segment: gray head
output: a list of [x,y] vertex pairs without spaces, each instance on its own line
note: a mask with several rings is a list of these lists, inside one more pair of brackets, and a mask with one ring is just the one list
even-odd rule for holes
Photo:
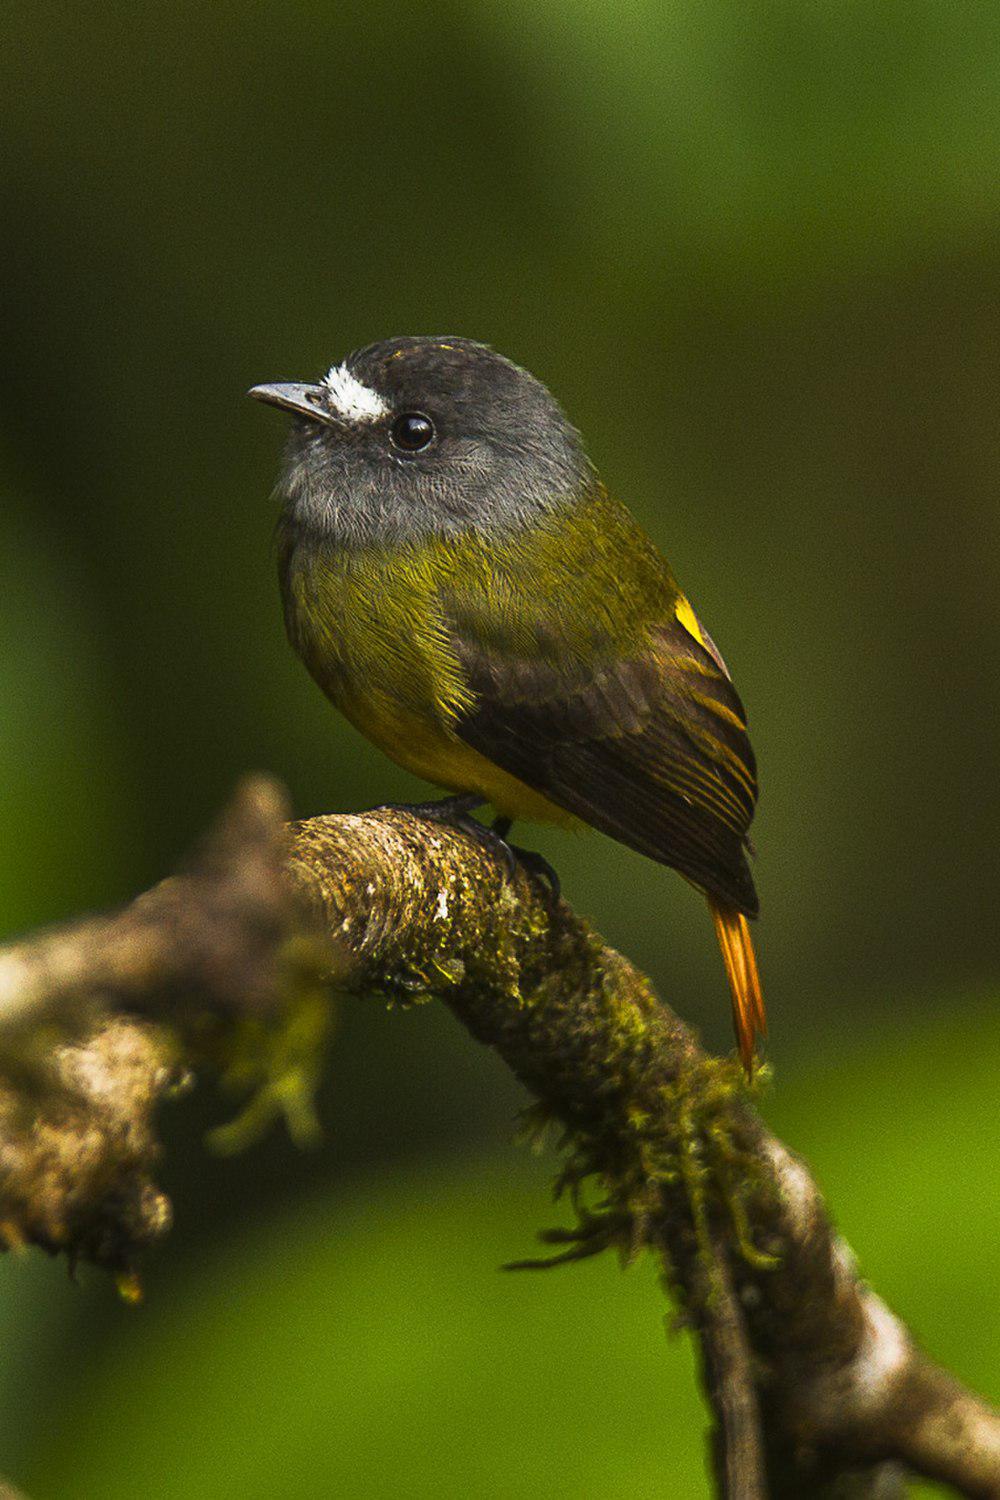
[[255,386],[250,395],[295,413],[279,489],[285,503],[285,523],[295,535],[307,534],[343,545],[459,533],[482,526],[512,528],[578,495],[594,478],[578,436],[547,389],[530,374],[482,344],[455,337],[399,337],[358,350],[317,384]]

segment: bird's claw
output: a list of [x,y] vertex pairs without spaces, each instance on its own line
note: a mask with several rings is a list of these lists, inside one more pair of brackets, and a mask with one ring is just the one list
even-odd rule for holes
[[517,856],[495,824],[491,828],[472,816],[473,810],[482,805],[483,799],[475,794],[460,794],[422,803],[406,804],[382,804],[386,810],[401,811],[410,815],[460,830],[496,857],[501,857],[510,878],[515,876],[517,868]]
[[528,874],[542,881],[547,887],[553,904],[557,904],[561,898],[561,884],[558,874],[548,860],[538,852],[514,845],[508,845],[508,847]]
[[507,842],[513,819],[503,816],[496,818],[490,827],[472,816],[474,809],[482,805],[483,799],[474,794],[460,794],[422,803],[408,804],[383,804],[384,809],[405,812],[411,815],[459,829],[492,854],[502,860],[509,878],[515,878],[519,864],[530,877],[542,880],[548,887],[553,903],[559,902],[561,894],[561,884],[557,873],[549,862],[539,853]]

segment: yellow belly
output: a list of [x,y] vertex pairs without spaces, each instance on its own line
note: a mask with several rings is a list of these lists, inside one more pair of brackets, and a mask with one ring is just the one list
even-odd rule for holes
[[395,761],[414,774],[451,792],[475,792],[505,817],[574,826],[579,820],[506,772],[439,725],[379,698],[346,701],[341,698],[338,705],[347,718],[370,740]]
[[[436,545],[428,546],[348,552],[303,550],[288,557],[282,577],[289,635],[311,674],[338,708],[371,742],[412,773],[449,791],[475,793],[506,817],[572,825],[578,820],[464,743],[451,727],[476,701],[442,628],[436,589],[462,562]],[[476,554],[465,568],[475,574]]]

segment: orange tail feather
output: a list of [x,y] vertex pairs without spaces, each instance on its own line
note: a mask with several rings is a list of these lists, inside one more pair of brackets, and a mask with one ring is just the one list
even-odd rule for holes
[[748,921],[745,914],[710,897],[709,904],[731,991],[733,1022],[742,1063],[748,1077],[752,1077],[757,1038],[766,1034],[766,1016],[757,963]]

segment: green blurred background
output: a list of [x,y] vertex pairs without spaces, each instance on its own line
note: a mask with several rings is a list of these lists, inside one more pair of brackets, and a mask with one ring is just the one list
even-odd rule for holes
[[[1000,372],[1000,10],[939,0],[825,5],[704,0],[432,0],[429,4],[114,0],[99,7],[14,0],[0,53],[0,372],[0,930],[12,933],[122,899],[169,869],[247,768],[266,768],[287,781],[301,814],[423,794],[334,715],[284,645],[270,548],[281,419],[243,399],[254,381],[313,376],[358,344],[397,332],[456,332],[488,340],[545,378],[586,433],[597,465],[659,540],[727,656],[749,707],[764,783],[759,818],[760,945],[772,1020],[770,1119],[812,1162],[866,1270],[940,1359],[1000,1399],[1000,1211],[996,1189],[998,739],[998,376]],[[0,1265],[0,1468],[38,1500],[124,1497],[703,1496],[702,1419],[685,1342],[666,1339],[653,1272],[598,1263],[534,1279],[497,1273],[553,1215],[542,1163],[509,1144],[520,1094],[499,1065],[435,1007],[400,1015],[360,1002],[345,1009],[321,1106],[327,1145],[304,1156],[278,1134],[233,1163],[210,1157],[201,1139],[225,1108],[205,1093],[172,1111],[162,1177],[176,1204],[177,1230],[149,1266],[147,1306],[123,1308],[106,1280],[29,1257]],[[682,883],[606,840],[542,832],[532,838],[558,865],[569,898],[644,966],[714,1047],[730,1046],[724,979],[702,906]]]

